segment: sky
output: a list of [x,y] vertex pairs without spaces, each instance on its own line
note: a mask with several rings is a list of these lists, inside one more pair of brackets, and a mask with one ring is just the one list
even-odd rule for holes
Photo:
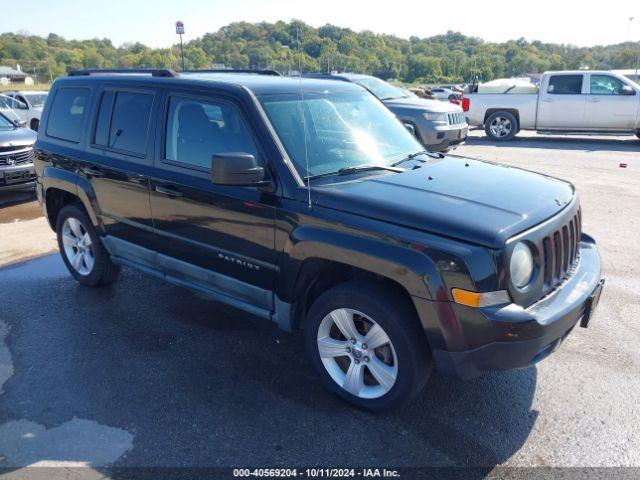
[[530,40],[588,46],[618,43],[629,40],[640,41],[640,0],[614,0],[615,9],[600,3],[574,0],[540,0],[495,2],[488,0],[458,0],[450,2],[429,2],[425,0],[383,1],[369,0],[269,0],[30,0],[12,15],[0,15],[0,32],[24,31],[43,36],[53,32],[69,39],[110,38],[116,46],[128,42],[139,42],[154,47],[164,47],[177,43],[174,22],[181,19],[186,26],[185,42],[235,21],[255,22],[299,19],[316,27],[329,23],[359,31],[365,30],[396,35],[403,38],[433,36],[451,30],[497,42],[523,37]]

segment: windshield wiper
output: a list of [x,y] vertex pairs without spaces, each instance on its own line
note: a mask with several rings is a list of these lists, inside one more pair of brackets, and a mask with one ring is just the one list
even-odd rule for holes
[[[426,155],[433,158],[444,158],[443,154],[432,152],[426,150],[422,150],[408,155],[396,162],[391,165],[393,167],[410,160],[416,159],[418,157],[422,155]],[[427,160],[417,159],[423,163]]]
[[366,171],[381,170],[385,170],[390,171],[396,173],[400,173],[405,171],[405,169],[397,167],[393,165],[389,166],[381,165],[369,164],[359,165],[360,166],[346,167],[342,168],[337,171],[324,173],[305,177],[307,180],[311,180],[317,178],[338,175],[349,175],[357,173]]

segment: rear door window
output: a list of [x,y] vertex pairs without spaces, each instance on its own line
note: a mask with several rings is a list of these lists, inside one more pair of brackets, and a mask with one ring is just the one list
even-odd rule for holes
[[548,93],[551,94],[573,94],[578,95],[582,93],[583,75],[579,74],[577,75],[552,75],[549,80]]
[[48,118],[46,132],[47,136],[76,143],[80,143],[82,125],[86,113],[86,109],[90,91],[88,88],[59,88],[56,93],[51,106],[50,113]]
[[121,91],[105,91],[101,99],[94,136],[94,144],[115,150],[142,156],[146,155],[149,133],[149,126],[153,101],[153,94],[148,93]]

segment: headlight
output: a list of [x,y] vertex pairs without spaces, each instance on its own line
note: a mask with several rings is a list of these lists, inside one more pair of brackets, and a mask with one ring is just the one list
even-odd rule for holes
[[439,121],[441,122],[448,123],[448,118],[446,113],[424,112],[423,115],[424,118],[429,121]]
[[528,285],[533,275],[534,265],[533,255],[530,248],[524,242],[518,242],[512,252],[510,262],[510,277],[514,286],[518,288],[523,288]]

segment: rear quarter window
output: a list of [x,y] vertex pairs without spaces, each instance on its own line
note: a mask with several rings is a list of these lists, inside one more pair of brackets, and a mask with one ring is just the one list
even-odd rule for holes
[[47,136],[75,143],[79,143],[81,139],[81,131],[84,118],[86,114],[90,92],[89,88],[61,88],[56,91],[51,107],[47,123],[46,134]]

